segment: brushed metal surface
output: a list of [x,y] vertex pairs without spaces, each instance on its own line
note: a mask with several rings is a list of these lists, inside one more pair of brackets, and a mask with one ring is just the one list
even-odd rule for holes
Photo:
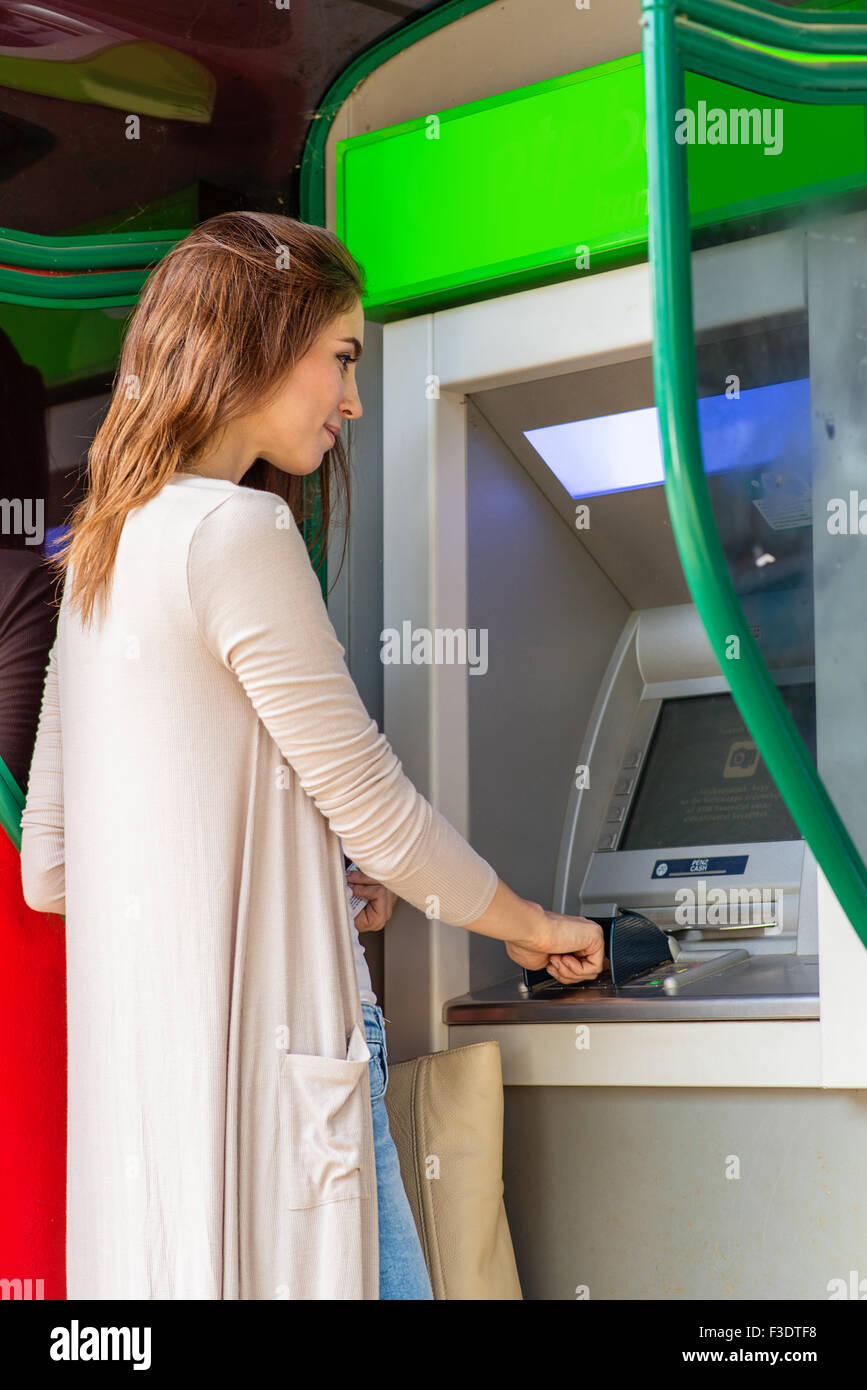
[[661,986],[650,998],[646,989],[614,988],[607,973],[599,980],[570,989],[556,988],[529,996],[521,991],[521,976],[448,1000],[442,1008],[445,1024],[610,1021],[680,1021],[760,1019],[819,1019],[818,956],[793,956],[755,957],[716,976],[697,981],[676,995],[666,995]]

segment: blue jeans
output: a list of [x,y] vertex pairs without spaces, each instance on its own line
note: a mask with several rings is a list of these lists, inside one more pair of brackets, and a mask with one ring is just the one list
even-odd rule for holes
[[433,1295],[416,1226],[402,1180],[397,1152],[389,1127],[385,1099],[388,1071],[383,1013],[379,1006],[362,1000],[366,1040],[372,1055],[369,1067],[377,1184],[379,1247],[379,1296],[381,1300],[433,1300]]

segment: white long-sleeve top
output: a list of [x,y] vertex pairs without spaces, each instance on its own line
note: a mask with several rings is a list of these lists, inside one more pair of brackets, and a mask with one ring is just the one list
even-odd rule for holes
[[422,910],[435,893],[442,922],[465,926],[484,912],[496,890],[496,873],[410,783],[389,743],[366,712],[344,663],[302,536],[281,498],[216,479],[181,475],[128,515],[121,534],[105,621],[86,632],[64,598],[48,669],[22,824],[22,879],[30,907],[66,914],[68,1042],[67,1296],[71,1299],[374,1299],[379,1295],[376,1189],[366,1047],[341,848],[368,874]]

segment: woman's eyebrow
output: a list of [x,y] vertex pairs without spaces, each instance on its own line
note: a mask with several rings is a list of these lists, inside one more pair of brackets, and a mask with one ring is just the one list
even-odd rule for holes
[[355,350],[356,358],[360,358],[362,354],[363,350],[362,346],[358,339],[354,337],[346,337],[338,341],[352,344]]

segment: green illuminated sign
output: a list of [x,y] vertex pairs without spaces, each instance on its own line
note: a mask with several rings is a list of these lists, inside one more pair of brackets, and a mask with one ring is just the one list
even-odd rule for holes
[[[337,231],[367,272],[366,315],[380,321],[554,281],[646,256],[647,208],[643,64],[639,53],[337,143]],[[686,74],[686,102],[694,121],[678,125],[688,149],[691,210],[697,227],[758,214],[867,186],[864,107],[818,106],[767,98],[702,76]]]

